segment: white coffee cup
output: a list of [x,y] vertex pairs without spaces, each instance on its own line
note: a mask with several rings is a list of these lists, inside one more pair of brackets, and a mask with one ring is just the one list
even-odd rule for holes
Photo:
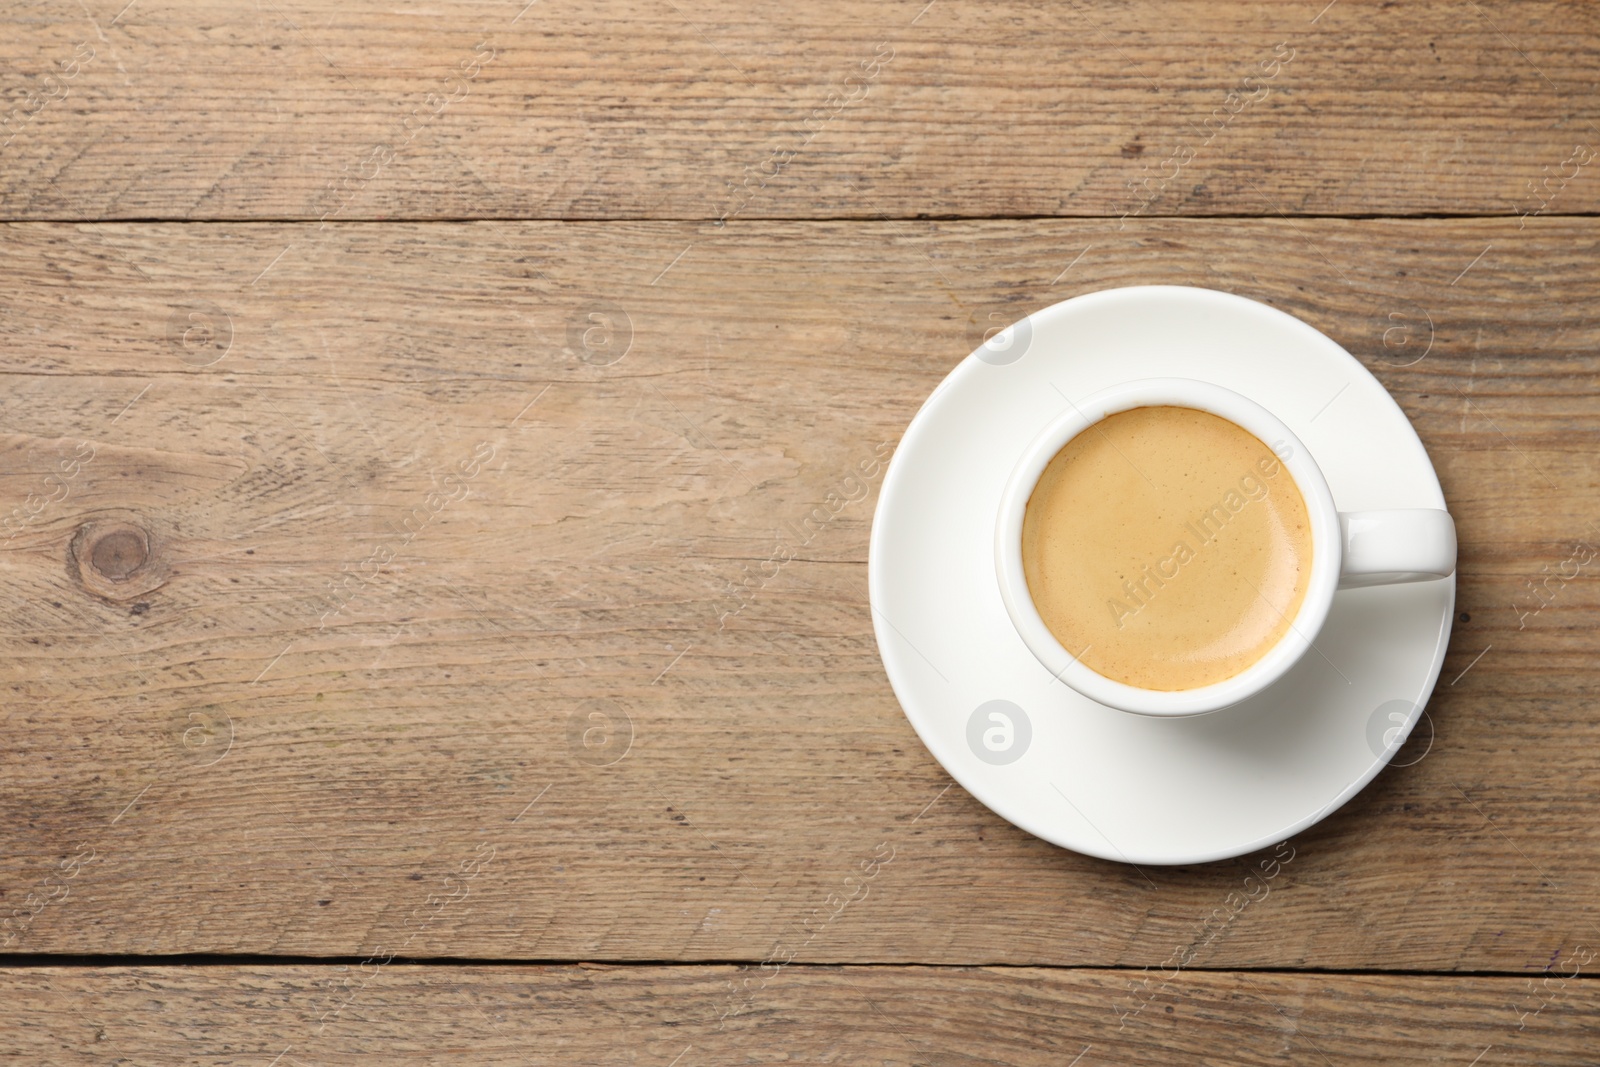
[[[1159,378],[1127,382],[1091,395],[1051,422],[1027,447],[1004,488],[995,529],[995,562],[1001,596],[1020,637],[1038,660],[1059,679],[1095,702],[1125,711],[1154,716],[1185,716],[1220,710],[1256,695],[1282,677],[1312,646],[1327,617],[1338,588],[1443,579],[1454,572],[1456,556],[1455,526],[1448,512],[1434,508],[1340,513],[1321,471],[1308,450],[1280,419],[1241,394],[1214,384],[1182,378]],[[1176,691],[1147,690],[1110,679],[1085,665],[1060,643],[1040,616],[1028,588],[1022,564],[1022,527],[1028,500],[1050,460],[1074,437],[1113,413],[1159,404],[1199,409],[1229,420],[1269,445],[1293,478],[1304,499],[1311,528],[1312,560],[1308,586],[1298,611],[1281,640],[1243,672],[1211,685]]]

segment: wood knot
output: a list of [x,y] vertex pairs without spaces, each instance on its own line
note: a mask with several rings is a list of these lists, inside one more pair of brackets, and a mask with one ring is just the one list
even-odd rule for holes
[[148,541],[143,532],[135,529],[119,528],[110,531],[94,540],[90,550],[90,565],[104,578],[117,582],[125,581],[130,575],[144,565],[148,558]]
[[87,522],[78,530],[69,547],[68,557],[69,569],[90,592],[107,599],[125,601],[141,597],[160,586],[166,579],[165,568],[156,560],[150,533],[137,523],[121,519],[108,519]]

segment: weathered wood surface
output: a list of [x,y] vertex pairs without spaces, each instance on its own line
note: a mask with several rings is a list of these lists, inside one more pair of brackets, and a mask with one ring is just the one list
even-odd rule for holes
[[793,966],[770,972],[721,966],[421,967],[396,963],[386,967],[270,966],[51,968],[0,971],[8,1025],[0,1033],[0,1058],[31,1063],[313,1067],[360,1062],[499,1065],[613,1063],[685,1067],[773,1063],[1049,1066],[1127,1064],[1487,1064],[1591,1065],[1600,1021],[1600,982],[1573,975],[1578,965],[1527,978],[1312,975],[1272,973],[1185,973],[1132,999],[1128,973],[1030,968],[981,969]]
[[[1592,711],[1600,644],[1593,565],[1566,562],[1596,539],[1600,222],[1497,220],[1156,220],[684,224],[19,224],[0,227],[0,370],[4,370],[0,652],[0,876],[8,952],[342,954],[577,960],[761,960],[778,950],[814,962],[1158,965],[1201,940],[1192,967],[1468,969],[1529,975],[1600,941],[1600,730]],[[950,784],[909,728],[883,676],[866,611],[864,555],[883,453],[982,328],[1075,293],[1139,281],[1202,284],[1272,301],[1328,332],[1372,367],[1420,428],[1460,525],[1460,618],[1431,716],[1435,739],[1305,836],[1268,896],[1210,929],[1202,925],[1242,882],[1247,862],[1145,872],[1060,851],[1010,827]],[[774,534],[833,495],[838,510],[776,577],[733,591],[772,551]],[[868,896],[838,907],[864,862],[876,872]],[[1295,990],[1360,989],[1365,980],[1301,978]],[[1254,1012],[1262,1042],[1280,1040],[1281,1016]],[[1431,1041],[1436,1020],[1422,1011],[1404,1024]],[[820,982],[859,1007],[846,982]]]
[[633,0],[451,0],[419,6],[333,0],[133,0],[20,0],[0,15],[0,218],[774,218],[1063,215],[1504,214],[1600,211],[1600,184],[1589,165],[1600,142],[1592,92],[1600,71],[1600,8],[1550,2],[1418,4],[1347,0],[1267,4],[1230,1],[960,4],[947,0],[643,3]]

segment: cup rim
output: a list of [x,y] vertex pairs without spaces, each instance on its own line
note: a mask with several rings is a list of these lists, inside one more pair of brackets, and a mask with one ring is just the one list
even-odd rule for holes
[[[1337,511],[1324,475],[1303,443],[1281,420],[1251,399],[1215,383],[1176,377],[1132,380],[1092,393],[1044,426],[1024,450],[1003,491],[996,522],[995,561],[1000,592],[1010,618],[1027,647],[1052,674],[1089,699],[1123,711],[1152,716],[1189,716],[1220,710],[1257,695],[1289,671],[1309,649],[1329,614],[1342,565],[1342,540]],[[1082,663],[1058,641],[1040,616],[1027,585],[1021,558],[1021,532],[1026,505],[1047,464],[1070,441],[1109,415],[1139,407],[1168,405],[1198,409],[1232,421],[1270,446],[1293,478],[1306,503],[1312,538],[1312,565],[1305,596],[1287,632],[1267,653],[1240,673],[1206,686],[1174,691],[1144,689],[1108,678]]]

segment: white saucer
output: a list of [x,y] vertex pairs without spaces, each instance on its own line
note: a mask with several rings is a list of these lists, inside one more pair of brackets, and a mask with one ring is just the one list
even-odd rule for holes
[[1002,488],[1027,443],[1072,401],[1122,381],[1151,377],[1188,377],[1214,382],[1255,400],[1289,425],[1319,463],[1341,511],[1446,507],[1432,464],[1407,418],[1377,380],[1338,344],[1303,322],[1259,302],[1202,288],[1154,286],[1106,290],[1055,304],[1019,322],[969,356],[937,387],[907,428],[885,476],[871,534],[869,580],[875,634],[889,679],[910,722],[935,758],[975,797],[1006,820],[1046,840],[1088,855],[1140,864],[1198,863],[1233,857],[1276,843],[1318,821],[1367,785],[1404,741],[1439,677],[1453,617],[1455,580],[1340,591],[1315,647],[1279,683],[1247,702],[1205,716],[1161,719],[1129,714],[1094,703],[1053,678],[1022,643],[1003,606],[993,565],[994,524]]

